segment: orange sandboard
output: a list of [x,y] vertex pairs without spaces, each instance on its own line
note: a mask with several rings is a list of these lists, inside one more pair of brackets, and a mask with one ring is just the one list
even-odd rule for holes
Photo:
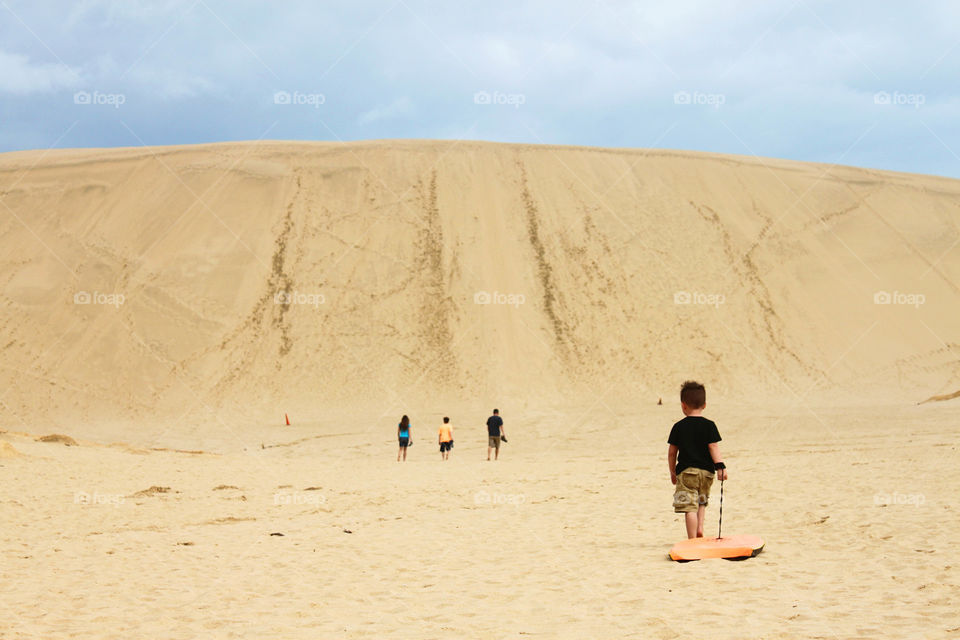
[[677,561],[687,561],[711,558],[744,559],[758,555],[764,547],[764,542],[760,537],[752,535],[737,535],[720,538],[694,538],[685,540],[674,545],[670,551],[670,558]]

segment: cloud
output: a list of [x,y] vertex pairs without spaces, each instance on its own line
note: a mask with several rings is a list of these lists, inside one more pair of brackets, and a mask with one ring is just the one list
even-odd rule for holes
[[0,92],[12,93],[18,95],[27,95],[35,93],[48,92],[76,86],[81,79],[78,73],[66,65],[57,63],[35,63],[30,61],[28,57],[24,55],[0,51]]
[[[732,0],[722,6],[708,0],[679,3],[575,2],[571,0],[529,0],[472,7],[418,0],[396,3],[287,1],[280,3],[179,0],[134,3],[123,0],[78,0],[58,16],[36,3],[17,3],[21,20],[0,21],[0,49],[16,53],[0,54],[0,99],[8,127],[0,129],[0,150],[46,147],[78,118],[75,106],[59,89],[127,94],[122,123],[110,111],[84,110],[84,120],[57,144],[64,146],[131,145],[129,125],[148,143],[165,144],[274,137],[295,139],[462,138],[602,146],[682,148],[826,162],[841,161],[874,167],[960,176],[956,140],[960,139],[960,102],[955,73],[960,54],[955,27],[960,8],[948,0],[937,0],[908,7],[887,3],[872,13],[825,0]],[[271,98],[277,89],[322,94],[328,99],[316,109],[279,108]],[[522,108],[478,108],[472,97],[479,91],[524,95]],[[879,91],[924,95],[922,107],[880,108],[872,98]],[[676,104],[677,92],[708,96],[707,103]],[[722,96],[722,107],[708,100]],[[899,151],[909,139],[910,153]]]
[[131,2],[127,0],[75,0],[70,12],[64,19],[67,25],[74,28],[81,24],[88,24],[112,26],[120,25],[128,26],[132,23],[142,23],[169,19],[169,16],[185,12],[197,3],[189,0],[155,0],[149,3]]
[[178,72],[172,69],[138,69],[130,73],[131,79],[140,84],[151,95],[167,100],[174,100],[194,97],[203,94],[208,93],[214,89],[214,85],[203,77]]
[[384,106],[378,106],[363,113],[357,119],[358,124],[365,125],[384,120],[410,116],[414,111],[414,106],[412,102],[408,97],[404,96]]

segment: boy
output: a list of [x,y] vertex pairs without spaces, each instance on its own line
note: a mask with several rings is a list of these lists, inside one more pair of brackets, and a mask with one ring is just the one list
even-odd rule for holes
[[438,438],[442,460],[448,460],[449,456],[449,452],[453,445],[452,426],[449,425],[449,417],[443,417],[443,423],[439,429]]
[[703,537],[705,512],[715,471],[721,481],[728,477],[718,444],[721,439],[716,424],[702,415],[705,404],[705,387],[696,381],[687,381],[681,387],[681,409],[686,417],[673,425],[668,440],[668,461],[671,483],[676,485],[673,505],[676,513],[684,513],[687,538]]

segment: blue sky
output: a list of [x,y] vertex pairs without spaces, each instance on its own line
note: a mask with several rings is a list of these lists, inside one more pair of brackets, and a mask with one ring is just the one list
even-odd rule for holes
[[960,177],[960,2],[822,2],[813,0],[628,2],[614,0],[469,2],[405,0],[331,2],[179,0],[82,0],[55,2],[0,0],[0,150],[155,145],[255,139],[348,140],[391,138],[437,138],[622,147],[687,149],[825,162]]

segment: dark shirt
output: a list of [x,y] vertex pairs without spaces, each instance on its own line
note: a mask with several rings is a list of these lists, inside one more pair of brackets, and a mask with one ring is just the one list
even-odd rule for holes
[[500,436],[503,423],[502,419],[498,416],[495,415],[488,418],[487,423],[486,421],[489,436]]
[[714,472],[714,463],[709,451],[708,445],[721,440],[716,424],[712,421],[701,416],[688,416],[673,425],[668,440],[669,444],[677,446],[679,450],[675,473],[679,474],[688,467],[698,468]]

